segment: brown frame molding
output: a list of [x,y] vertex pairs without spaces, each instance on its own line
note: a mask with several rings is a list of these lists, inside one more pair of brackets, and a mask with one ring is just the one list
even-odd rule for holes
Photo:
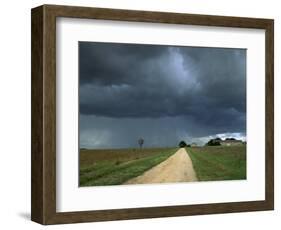
[[[274,72],[274,21],[269,19],[248,18],[202,15],[156,12],[123,10],[98,8],[49,5],[44,5],[32,9],[32,107],[32,154],[31,161],[32,165],[31,206],[31,220],[43,224],[53,224],[132,219],[178,216],[253,211],[274,210]],[[266,126],[266,185],[265,189],[266,195],[265,201],[256,201],[225,203],[190,205],[157,207],[94,211],[65,212],[61,213],[56,213],[56,17],[65,17],[112,20],[181,24],[262,29],[266,31]]]

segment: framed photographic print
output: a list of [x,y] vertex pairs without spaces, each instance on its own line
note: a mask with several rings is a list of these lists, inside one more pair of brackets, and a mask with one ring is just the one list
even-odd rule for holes
[[273,19],[264,19],[138,11],[51,5],[43,5],[32,10],[32,211],[31,219],[42,224],[52,224],[160,217],[251,211],[274,209],[274,67]]

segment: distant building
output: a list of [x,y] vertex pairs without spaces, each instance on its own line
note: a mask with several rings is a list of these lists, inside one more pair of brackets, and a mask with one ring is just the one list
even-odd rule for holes
[[220,141],[220,144],[223,146],[232,146],[243,145],[244,143],[244,142],[240,140],[236,140],[235,138],[227,138],[224,140]]
[[194,143],[194,142],[189,145],[192,147],[197,147],[197,143]]
[[244,145],[247,143],[240,140],[238,140],[234,138],[227,138],[224,140],[223,140],[220,138],[214,138],[216,139],[212,139],[205,145],[212,146],[220,146],[218,145],[225,146],[235,146]]

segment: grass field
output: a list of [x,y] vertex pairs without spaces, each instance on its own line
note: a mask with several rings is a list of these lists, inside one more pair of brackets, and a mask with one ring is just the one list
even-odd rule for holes
[[230,180],[235,180],[246,179],[246,145],[242,146],[218,146],[198,147],[186,148],[186,149],[190,156],[193,163],[194,170],[196,171],[197,176],[200,181],[207,181]]
[[80,171],[79,182],[80,186],[87,186],[110,185],[116,185],[121,184],[128,180],[141,174],[147,170],[160,163],[176,152],[177,148],[155,148],[153,149],[129,149],[95,150],[80,150]]

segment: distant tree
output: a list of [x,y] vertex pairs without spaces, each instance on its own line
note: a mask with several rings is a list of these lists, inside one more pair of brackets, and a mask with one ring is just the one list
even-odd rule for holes
[[212,140],[208,140],[210,141],[205,145],[210,146],[220,146],[221,145],[220,140],[214,139],[210,139]]
[[140,147],[141,149],[144,143],[144,139],[142,138],[141,137],[138,141],[138,143]]
[[187,145],[185,141],[180,141],[179,143],[179,147],[182,148],[186,147]]
[[237,140],[234,138],[226,138],[226,140]]
[[191,147],[191,145],[189,144],[187,144],[186,147]]

